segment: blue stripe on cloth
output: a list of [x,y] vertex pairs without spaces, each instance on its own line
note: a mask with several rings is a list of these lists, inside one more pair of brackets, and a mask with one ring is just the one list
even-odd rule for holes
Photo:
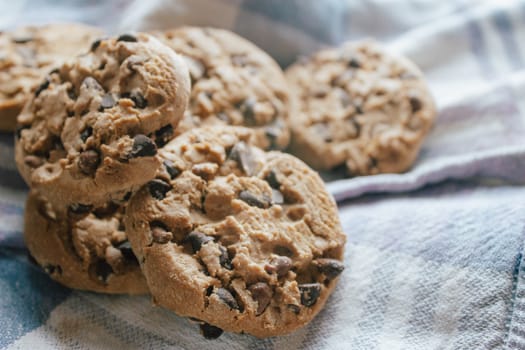
[[[349,238],[353,243],[373,246],[384,251],[397,251],[441,264],[450,264],[457,267],[477,267],[510,273],[509,266],[514,266],[514,260],[522,240],[521,227],[525,219],[525,187],[497,187],[477,188],[475,184],[464,182],[449,182],[441,185],[430,186],[409,195],[371,195],[366,198],[340,203],[340,214],[344,231],[351,233]],[[411,211],[416,215],[406,215]]]
[[483,35],[481,27],[478,22],[479,20],[475,18],[468,18],[466,26],[467,26],[467,33],[471,50],[474,54],[481,68],[481,72],[486,78],[491,79],[494,75],[494,69],[491,64],[488,58],[489,56],[488,49],[486,44]]
[[0,338],[0,347],[4,347],[28,332],[42,325],[49,316],[50,312],[70,294],[70,290],[66,289],[50,279],[41,269],[28,263],[26,259],[18,252],[0,247],[0,283],[2,294],[0,301],[0,327],[2,336]]
[[493,19],[494,23],[503,43],[504,48],[513,69],[520,69],[523,65],[523,59],[518,49],[519,45],[516,41],[514,35],[514,30],[510,19],[507,12],[503,10],[498,10],[493,15]]
[[[325,0],[321,1],[313,0],[267,0],[263,1],[257,0],[244,0],[241,6],[241,8],[250,12],[265,16],[273,21],[282,23],[295,28],[300,31],[307,34],[311,37],[328,44],[335,42],[337,38],[336,34],[343,32],[344,14],[347,9],[346,5],[342,2],[338,0]],[[327,23],[319,20],[319,18],[330,18],[331,22]]]
[[351,341],[357,348],[364,349],[373,349],[377,347],[380,333],[383,328],[376,326],[384,324],[384,315],[389,304],[389,298],[391,294],[393,278],[396,273],[396,260],[381,259],[372,276],[372,285],[374,286],[370,293],[366,295],[362,311],[358,325],[360,331],[358,336]]

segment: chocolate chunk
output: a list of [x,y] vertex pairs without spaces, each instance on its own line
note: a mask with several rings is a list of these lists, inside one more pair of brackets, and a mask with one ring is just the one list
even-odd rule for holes
[[227,289],[223,288],[217,288],[214,293],[218,296],[220,300],[230,307],[231,309],[240,310],[240,308],[236,300],[233,296]]
[[181,174],[182,171],[174,166],[174,165],[171,161],[167,160],[166,159],[163,163],[171,179],[174,179]]
[[219,251],[220,249],[221,254],[219,257],[219,259],[220,265],[228,270],[232,270],[233,269],[232,262],[229,256],[227,249],[223,246],[219,246]]
[[114,98],[111,93],[108,93],[104,95],[101,100],[101,106],[100,106],[102,110],[111,108],[115,106],[116,102]]
[[133,139],[133,144],[131,152],[129,156],[130,158],[147,157],[155,156],[157,153],[157,148],[153,140],[142,134],[138,134]]
[[211,340],[219,338],[223,333],[223,330],[207,323],[202,323],[204,324],[200,324],[200,330],[202,335],[207,339]]
[[277,178],[277,176],[274,170],[272,170],[265,176],[264,180],[274,189],[280,189],[281,184],[280,183]]
[[149,191],[152,197],[158,200],[160,200],[164,199],[168,191],[169,192],[172,188],[172,186],[168,183],[160,179],[153,179],[155,180],[151,180],[148,184]]
[[266,198],[260,198],[255,195],[247,190],[244,190],[239,193],[239,199],[240,199],[249,205],[264,209],[266,209],[271,206],[270,205],[270,201]]
[[81,132],[80,136],[81,140],[85,143],[87,139],[91,136],[93,131],[92,127],[88,126]]
[[308,307],[313,306],[316,302],[321,292],[321,285],[318,283],[311,283],[307,284],[301,284],[298,286],[300,291],[301,297],[301,304]]
[[272,204],[283,204],[284,202],[284,197],[282,193],[278,190],[274,189],[272,189]]
[[256,101],[253,97],[249,97],[243,101],[238,105],[238,107],[244,118],[245,122],[246,125],[251,126],[255,126],[256,124],[255,113],[254,107],[255,108]]
[[55,68],[51,70],[48,74],[49,75],[55,74],[59,74],[60,71],[59,68]]
[[77,203],[75,204],[73,204],[68,207],[68,212],[75,215],[87,215],[93,208],[93,206],[92,205],[88,205]]
[[98,40],[95,40],[92,44],[90,48],[91,53],[92,52],[96,51],[96,49],[100,46],[101,42],[101,39],[96,39]]
[[32,168],[36,168],[42,165],[43,163],[43,159],[39,157],[33,155],[29,155],[25,157],[24,158],[24,164]]
[[75,114],[75,112],[73,111],[68,110],[67,113],[68,118],[70,118],[74,116]]
[[118,250],[119,249],[123,256],[127,261],[132,261],[137,263],[138,265],[138,261],[135,255],[132,250],[130,242],[126,240],[115,246]]
[[363,111],[361,105],[357,105],[357,103],[354,107],[356,111],[357,114],[363,114]]
[[114,272],[112,267],[104,260],[100,260],[95,263],[95,265],[94,270],[97,277],[101,282],[106,283],[108,276]]
[[143,95],[139,92],[133,92],[130,94],[130,98],[134,103],[135,107],[142,109],[146,108],[148,104],[147,101]]
[[339,261],[334,259],[325,258],[321,258],[314,261],[314,263],[317,267],[319,271],[326,276],[329,280],[336,278],[344,269],[343,263]]
[[256,312],[257,316],[263,313],[264,311],[270,303],[273,293],[271,289],[267,283],[262,282],[258,282],[248,287],[248,289],[251,293],[252,297],[258,304]]
[[40,93],[48,88],[50,84],[50,81],[46,78],[43,83],[41,83],[39,87],[35,90],[35,97],[38,97]]
[[77,98],[77,96],[75,92],[74,88],[71,88],[67,90],[68,97],[72,100],[76,100]]
[[165,145],[172,139],[174,130],[172,125],[168,124],[155,132],[155,142],[157,146],[158,147],[162,147]]
[[164,227],[160,226],[156,226],[152,228],[151,233],[153,242],[160,244],[165,244],[169,242],[173,239],[173,235],[172,233],[167,231]]
[[98,152],[94,150],[88,150],[81,153],[78,160],[78,167],[81,172],[86,175],[93,175],[96,171],[100,163],[100,156]]
[[96,217],[100,219],[107,218],[114,215],[120,209],[119,205],[113,202],[110,202],[100,207],[93,209],[93,213]]
[[195,253],[199,251],[203,245],[211,241],[213,241],[213,238],[204,234],[204,233],[197,231],[192,231],[186,236],[185,241],[190,242],[193,252]]
[[292,259],[286,256],[279,256],[272,258],[272,259],[269,264],[266,264],[264,268],[267,273],[277,273],[277,277],[281,277],[285,276],[292,267],[293,264]]
[[138,40],[135,36],[128,34],[122,34],[117,38],[117,42],[121,41],[124,42],[137,42]]
[[231,150],[229,155],[230,159],[232,159],[238,162],[244,172],[249,176],[254,176],[255,172],[256,165],[254,160],[254,156],[250,147],[241,141],[234,145],[234,146]]
[[411,108],[413,113],[415,113],[422,109],[422,104],[421,100],[417,97],[413,96],[411,96],[409,100],[410,102]]

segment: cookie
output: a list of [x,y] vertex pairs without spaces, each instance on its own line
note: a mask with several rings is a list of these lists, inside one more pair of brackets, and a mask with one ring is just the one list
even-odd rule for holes
[[100,29],[77,23],[56,23],[37,27],[33,26],[21,27],[11,32],[0,32],[0,130],[9,131],[15,130],[16,118],[30,95],[41,83],[47,73],[71,57],[87,52],[91,42],[104,34]]
[[255,130],[255,142],[261,147],[267,149],[284,149],[289,141],[289,131],[287,126],[289,94],[283,72],[273,59],[249,41],[227,30],[211,28],[183,27],[178,29],[152,33],[184,57],[189,68],[192,82],[189,108],[177,130],[179,134],[196,127],[210,125],[236,125],[249,127]]
[[275,151],[267,153],[253,146],[255,138],[252,131],[245,128],[226,126],[191,130],[174,139],[159,152],[165,167],[147,184],[132,197],[126,211],[126,226],[130,243],[140,262],[154,300],[158,304],[202,323],[202,330],[207,337],[219,336],[222,330],[250,333],[258,337],[265,337],[288,333],[308,323],[320,311],[336,284],[337,278],[344,268],[342,261],[345,241],[334,200],[327,192],[319,175],[294,156]]
[[143,294],[148,292],[147,285],[136,258],[132,251],[125,232],[123,220],[124,207],[113,204],[109,204],[100,208],[80,207],[71,207],[58,209],[33,191],[29,194],[26,205],[24,238],[28,249],[36,261],[53,279],[70,288],[108,293]]
[[318,170],[346,169],[349,176],[404,172],[414,163],[422,143],[432,124],[436,114],[434,101],[419,69],[406,59],[387,52],[373,41],[347,43],[339,48],[323,50],[291,66],[286,72],[291,91],[295,113],[289,118],[292,131],[292,142],[290,151]]
[[173,135],[173,131],[180,119],[187,104],[190,85],[189,73],[183,60],[171,50],[152,37],[144,34],[134,36],[126,34],[117,38],[98,40],[92,43],[89,53],[67,62],[45,78],[19,116],[16,145],[16,161],[20,172],[27,183],[41,193],[53,203],[70,203],[99,206],[113,200],[123,199],[135,186],[141,185],[154,177],[160,161],[156,156],[158,147],[164,145]]

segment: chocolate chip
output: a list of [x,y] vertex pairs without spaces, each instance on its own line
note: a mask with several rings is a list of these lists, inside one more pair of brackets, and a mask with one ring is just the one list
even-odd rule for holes
[[314,132],[322,138],[325,142],[329,143],[333,141],[333,140],[329,127],[326,123],[317,123],[312,126],[314,130]]
[[314,261],[314,263],[317,267],[320,272],[326,276],[329,280],[336,278],[344,269],[344,265],[340,261],[333,259],[325,258],[321,258]]
[[74,111],[72,111],[68,110],[67,112],[67,116],[70,118],[74,116],[75,115]]
[[199,251],[203,245],[211,241],[213,241],[213,238],[204,234],[204,233],[197,231],[192,231],[186,236],[185,241],[190,242],[193,252],[195,253]]
[[293,313],[297,315],[298,314],[300,313],[300,306],[292,304],[288,304],[287,306]]
[[89,213],[93,208],[93,206],[92,205],[88,205],[77,203],[75,204],[73,204],[68,207],[68,212],[75,215],[85,215]]
[[348,61],[347,63],[349,67],[356,68],[360,68],[361,66],[361,62],[360,64],[359,60],[354,57],[351,57]]
[[42,165],[43,163],[43,159],[39,157],[33,155],[29,155],[25,157],[24,158],[24,164],[32,168],[36,168]]
[[87,139],[91,136],[93,131],[92,127],[88,126],[81,132],[80,136],[81,140],[85,143]]
[[136,262],[138,265],[138,261],[135,255],[132,250],[130,242],[126,240],[117,245],[116,248],[119,249],[122,254],[126,260]]
[[174,164],[169,160],[165,160],[163,163],[171,179],[174,179],[181,174],[182,171],[174,166]]
[[155,132],[155,142],[157,146],[158,147],[162,147],[165,145],[172,139],[174,130],[172,125],[168,124]]
[[245,122],[246,125],[251,126],[255,126],[256,124],[255,113],[254,107],[255,108],[256,101],[253,97],[249,97],[243,101],[238,105],[238,107],[244,118]]
[[35,97],[38,97],[40,93],[48,88],[50,84],[50,81],[46,78],[42,84],[35,90]]
[[255,172],[255,168],[256,166],[251,148],[243,142],[241,141],[234,145],[229,154],[229,158],[234,160],[238,162],[243,171],[249,176],[253,176]]
[[219,246],[219,249],[221,254],[219,257],[219,259],[220,265],[228,270],[232,270],[233,269],[232,262],[229,256],[228,252],[226,248],[222,246]]
[[284,197],[282,193],[278,190],[274,189],[272,189],[272,204],[283,204],[284,202]]
[[21,138],[21,134],[23,130],[28,129],[31,127],[28,125],[22,125],[18,124],[16,128],[15,133],[16,137],[19,139]]
[[168,183],[162,180],[158,179],[153,179],[155,180],[151,180],[148,184],[148,188],[150,193],[152,197],[158,200],[160,200],[164,199],[168,191],[172,190],[172,186]]
[[298,286],[301,296],[301,304],[308,307],[313,306],[316,302],[321,292],[321,285],[318,283],[310,283],[308,284],[302,284]]
[[148,137],[142,134],[138,134],[133,139],[133,144],[131,152],[129,156],[130,158],[147,157],[155,156],[157,153],[157,148],[154,142]]
[[98,40],[95,40],[92,44],[90,48],[91,53],[92,52],[96,51],[96,49],[100,46],[101,42],[101,39],[96,39]]
[[220,112],[216,114],[216,117],[220,120],[228,124],[231,124],[231,121],[229,117],[226,113],[222,112]]
[[43,267],[44,271],[48,274],[52,275],[56,273],[57,274],[62,274],[62,270],[61,266],[57,265],[47,265]]
[[78,160],[78,167],[81,172],[86,175],[93,175],[96,171],[100,163],[100,156],[98,152],[94,150],[88,150],[81,153]]
[[88,76],[83,80],[82,85],[88,89],[97,91],[102,92],[104,91],[103,87],[99,84],[97,80],[92,77]]
[[22,36],[18,36],[14,37],[11,39],[13,43],[20,44],[22,44],[30,42],[34,40],[34,39],[32,36],[28,35],[20,35]]
[[130,94],[130,98],[134,103],[135,107],[142,109],[146,108],[148,104],[146,99],[145,98],[141,93],[137,92],[133,92]]
[[231,61],[233,64],[233,65],[242,67],[246,65],[247,63],[247,58],[245,54],[235,54],[231,56]]
[[266,198],[260,198],[255,195],[247,190],[244,190],[239,193],[239,199],[240,199],[249,205],[264,209],[268,208],[270,205],[270,201]]
[[422,109],[422,104],[421,100],[417,97],[413,96],[411,96],[409,100],[410,102],[411,108],[413,113],[415,113]]
[[354,107],[356,111],[357,114],[363,114],[363,111],[361,105],[355,105]]
[[227,289],[223,288],[217,288],[214,293],[218,296],[220,300],[230,307],[231,309],[240,310],[239,304],[238,304],[236,300],[233,296]]
[[165,244],[169,242],[173,239],[173,235],[172,233],[167,231],[164,227],[160,226],[156,226],[152,228],[151,233],[153,242],[160,244]]
[[121,41],[124,42],[137,42],[138,40],[135,36],[128,34],[122,34],[117,38],[117,42]]
[[211,340],[219,338],[223,333],[223,330],[207,323],[202,323],[204,324],[200,324],[200,330],[202,335],[207,339]]
[[248,289],[251,293],[252,297],[258,304],[256,312],[257,316],[263,313],[264,311],[270,303],[273,294],[271,288],[266,283],[262,282],[258,282],[248,287]]
[[269,264],[265,264],[265,271],[268,273],[277,273],[277,277],[282,277],[286,275],[290,270],[292,267],[293,262],[292,261],[289,257],[285,256],[279,256],[272,258],[272,259]]
[[116,102],[114,98],[111,93],[108,93],[104,95],[101,100],[101,106],[100,106],[102,110],[111,108],[115,106]]
[[104,260],[100,260],[95,263],[95,265],[94,270],[97,277],[101,282],[106,283],[108,276],[114,272],[112,267]]
[[113,202],[108,202],[107,204],[100,207],[93,209],[93,213],[96,217],[100,219],[107,218],[114,215],[120,209],[119,205]]
[[55,74],[59,74],[60,70],[57,68],[55,68],[51,70],[48,74],[49,75]]
[[270,141],[270,145],[269,148],[272,149],[277,149],[280,147],[277,143],[278,137],[282,134],[282,130],[279,126],[274,124],[274,125],[267,126],[265,129],[265,135],[268,139]]
[[264,180],[274,189],[279,189],[281,185],[277,178],[276,174],[274,170],[272,170],[265,176]]

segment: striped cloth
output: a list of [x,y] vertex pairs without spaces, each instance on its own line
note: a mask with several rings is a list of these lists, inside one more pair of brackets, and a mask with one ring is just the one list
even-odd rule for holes
[[338,200],[343,227],[348,236],[345,273],[326,307],[312,323],[291,335],[262,340],[246,335],[226,334],[211,342],[198,335],[197,327],[170,312],[152,306],[148,297],[109,296],[68,290],[51,281],[40,269],[28,263],[21,235],[23,206],[26,190],[14,167],[11,135],[0,135],[0,348],[75,349],[113,348],[319,349],[525,349],[525,267],[523,252],[525,218],[525,155],[525,1],[386,0],[346,1],[334,0],[199,0],[101,1],[48,1],[13,1],[0,3],[0,28],[9,28],[17,24],[69,19],[103,25],[110,31],[169,27],[185,23],[228,28],[248,38],[272,54],[285,67],[299,54],[306,54],[321,47],[363,37],[375,37],[414,60],[426,74],[440,110],[436,125],[424,146],[415,167],[405,174],[372,176],[329,182],[327,186]]

